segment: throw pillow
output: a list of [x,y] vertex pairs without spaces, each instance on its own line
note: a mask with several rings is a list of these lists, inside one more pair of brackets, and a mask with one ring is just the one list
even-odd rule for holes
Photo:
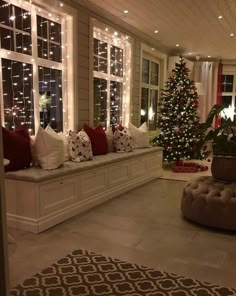
[[87,134],[82,130],[77,135],[75,132],[71,131],[69,131],[68,141],[69,153],[72,161],[79,162],[87,160],[91,160],[93,157],[91,143],[89,138]]
[[114,147],[113,138],[113,134],[112,127],[108,127],[108,128],[105,132],[107,140],[108,148],[108,152],[113,152],[115,151]]
[[64,163],[64,146],[63,141],[57,134],[53,132],[48,127],[46,131],[41,127],[39,127],[38,131],[35,138],[34,147],[36,157],[37,161],[41,168],[49,170],[58,168],[60,166]]
[[64,132],[59,132],[58,135],[63,141],[64,147],[64,155],[65,161],[69,161],[70,159],[69,149],[68,144],[68,136],[63,133]]
[[138,128],[131,123],[129,123],[129,130],[134,143],[134,148],[145,148],[150,147],[149,141],[148,130],[146,123],[145,121],[139,128]]
[[122,129],[124,130],[115,129],[117,130],[114,133],[113,138],[115,150],[117,152],[131,152],[133,149],[133,143],[132,138],[127,128]]
[[16,131],[10,131],[3,127],[2,127],[3,149],[4,158],[8,159],[11,162],[6,166],[5,167],[5,171],[14,171],[26,168],[30,166],[32,160],[30,144],[30,138],[27,127],[25,125],[20,128],[15,130]]
[[91,142],[93,155],[95,155],[106,154],[108,151],[108,147],[106,135],[104,131],[102,126],[100,125],[94,129],[89,126],[90,125],[84,124],[84,130],[87,134],[89,137]]

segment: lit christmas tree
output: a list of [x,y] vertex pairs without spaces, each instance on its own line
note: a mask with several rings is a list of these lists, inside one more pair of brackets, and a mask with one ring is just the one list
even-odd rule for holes
[[169,163],[177,161],[181,159],[203,159],[207,157],[208,152],[201,149],[198,144],[204,135],[198,132],[200,126],[198,112],[198,96],[195,85],[193,80],[189,79],[189,71],[184,60],[181,56],[179,62],[175,64],[175,69],[171,71],[174,73],[168,80],[165,85],[165,89],[162,92],[160,100],[160,115],[158,121],[158,126],[160,129],[160,135],[155,138],[152,142],[164,148],[163,155],[163,160]]

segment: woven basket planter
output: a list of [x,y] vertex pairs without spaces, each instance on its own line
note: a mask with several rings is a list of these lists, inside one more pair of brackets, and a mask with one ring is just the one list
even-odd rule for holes
[[211,168],[212,175],[215,179],[228,182],[235,182],[236,180],[236,157],[234,156],[229,156],[213,155],[213,158]]

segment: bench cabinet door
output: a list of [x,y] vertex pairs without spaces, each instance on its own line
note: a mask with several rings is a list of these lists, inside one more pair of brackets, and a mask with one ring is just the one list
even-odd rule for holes
[[108,184],[107,177],[107,170],[104,168],[100,169],[95,169],[85,173],[81,173],[78,180],[79,201],[86,199],[87,199],[92,196],[95,196],[107,190],[107,182]]
[[72,177],[73,178],[67,178],[58,180],[49,184],[41,185],[40,188],[40,199],[39,203],[40,207],[40,216],[46,215],[53,212],[67,207],[68,206],[77,202],[77,189],[76,178]]

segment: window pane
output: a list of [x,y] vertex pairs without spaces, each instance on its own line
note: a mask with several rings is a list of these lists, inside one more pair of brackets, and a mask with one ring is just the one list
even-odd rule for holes
[[111,62],[110,71],[112,75],[120,77],[123,77],[123,51],[122,49],[115,46],[111,46],[110,48]]
[[107,73],[107,54],[108,56],[107,47],[107,43],[102,41],[97,40],[99,39],[94,38],[94,65],[93,69],[100,72]]
[[38,57],[51,60],[58,62],[62,62],[62,57],[61,36],[61,26],[60,24],[45,18],[38,16],[37,17],[37,25],[38,47]]
[[58,23],[48,20],[49,26],[49,38],[50,40],[58,43],[61,44],[61,25]]
[[232,92],[233,90],[233,85],[234,75],[222,75],[222,92]]
[[48,20],[42,17],[38,16],[37,17],[37,36],[47,39],[48,38],[47,29],[48,24]]
[[37,44],[38,50],[38,57],[42,58],[46,58],[47,60],[48,54],[48,43],[42,40],[43,39],[38,39],[38,46]]
[[122,100],[123,88],[123,84],[119,82],[114,81],[110,81],[110,124],[115,126],[119,124],[121,122],[122,108]]
[[31,33],[31,14],[30,12],[15,6],[15,27],[20,30],[30,33]]
[[16,51],[21,53],[30,55],[32,54],[32,50],[31,37],[30,35],[25,35],[21,33],[16,32]]
[[150,89],[150,104],[148,112],[149,124],[149,130],[155,130],[157,126],[157,102],[158,94],[157,90]]
[[158,85],[159,69],[159,64],[152,62],[151,63],[151,83],[152,85],[156,85],[156,86]]
[[12,15],[12,5],[11,5],[8,3],[4,1],[0,0],[0,24],[2,24],[8,26],[13,27],[13,23],[10,19],[10,18]]
[[142,88],[141,101],[141,124],[148,121],[147,119],[148,117],[148,103],[149,89],[147,88]]
[[94,78],[94,126],[98,126],[100,123],[103,127],[107,127],[107,81],[104,79]]
[[49,45],[49,59],[57,62],[62,62],[61,51],[61,46],[50,42]]
[[94,39],[94,54],[107,59],[108,52],[107,47],[107,43],[100,40]]
[[54,69],[39,66],[39,99],[40,119],[40,123],[42,127],[46,127],[50,123],[51,127],[57,132],[63,131],[63,114],[62,91],[62,71]]
[[13,51],[14,49],[13,32],[13,31],[3,28],[0,27],[0,34],[1,48],[2,48]]
[[32,72],[33,73],[32,65],[15,61],[8,60],[6,59],[2,59],[3,92],[4,108],[4,113],[5,127],[9,129],[14,129],[19,127],[23,124],[27,125],[30,131],[34,133],[34,109],[33,86]]
[[232,96],[222,96],[222,105],[226,108],[227,108],[232,105]]
[[145,59],[143,59],[142,62],[142,82],[145,83],[149,83],[149,60]]

